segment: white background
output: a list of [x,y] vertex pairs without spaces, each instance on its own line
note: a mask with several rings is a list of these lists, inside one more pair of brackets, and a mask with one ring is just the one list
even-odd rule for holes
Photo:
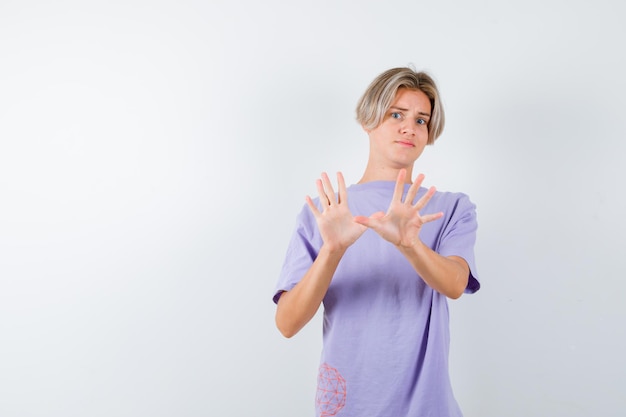
[[275,328],[271,298],[296,215],[321,171],[343,171],[349,184],[358,181],[367,159],[367,137],[353,119],[356,102],[371,80],[389,67],[409,65],[431,72],[441,87],[448,123],[443,135],[417,162],[416,171],[426,173],[426,182],[443,190],[466,192],[478,206],[479,232],[476,253],[482,290],[451,303],[453,388],[466,417],[622,416],[626,407],[624,236],[626,108],[625,15],[618,1],[333,1],[17,1],[0,1],[0,417],[53,416],[248,416],[287,417],[312,415],[321,336],[320,314],[295,338],[283,339]]

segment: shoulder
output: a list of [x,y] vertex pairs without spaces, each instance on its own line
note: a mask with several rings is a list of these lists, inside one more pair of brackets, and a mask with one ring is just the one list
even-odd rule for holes
[[433,197],[427,206],[427,212],[443,212],[443,217],[440,224],[444,233],[451,230],[456,230],[475,231],[477,227],[477,221],[476,206],[471,200],[467,194],[460,192],[437,192]]
[[[314,216],[307,204],[305,203],[301,208],[296,217],[296,231],[301,235],[309,239],[313,238],[316,233],[317,229],[316,221]],[[319,209],[319,198],[315,198],[313,202]]]
[[475,210],[476,206],[467,194],[460,192],[437,191],[431,199],[429,203],[434,207],[440,208],[443,211],[453,210],[454,211],[458,211]]

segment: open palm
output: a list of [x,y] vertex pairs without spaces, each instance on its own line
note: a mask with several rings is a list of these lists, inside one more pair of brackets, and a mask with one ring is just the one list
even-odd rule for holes
[[374,230],[383,238],[396,246],[409,247],[419,241],[419,234],[423,225],[442,217],[443,213],[421,215],[420,212],[432,197],[436,190],[433,186],[414,204],[413,202],[424,179],[424,175],[420,174],[408,190],[406,197],[402,200],[406,170],[401,170],[398,176],[392,200],[386,213],[380,212],[375,213],[369,217],[357,216],[354,220],[358,223]]
[[317,207],[309,196],[306,197],[306,201],[316,220],[321,235],[325,245],[332,249],[343,250],[353,244],[365,231],[367,227],[356,222],[348,207],[347,198],[347,192],[344,179],[341,173],[337,173],[338,187],[338,192],[336,196],[330,181],[326,173],[322,173],[321,178],[316,181],[317,188],[319,196],[321,209]]

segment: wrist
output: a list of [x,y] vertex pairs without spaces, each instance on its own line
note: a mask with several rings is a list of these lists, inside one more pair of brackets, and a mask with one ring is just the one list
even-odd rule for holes
[[326,255],[330,257],[342,257],[349,246],[345,246],[337,244],[331,244],[324,242],[321,247],[319,251],[318,255]]
[[406,255],[410,254],[413,255],[418,255],[424,252],[428,247],[418,238],[417,238],[411,242],[404,244],[401,242],[396,246],[402,253]]

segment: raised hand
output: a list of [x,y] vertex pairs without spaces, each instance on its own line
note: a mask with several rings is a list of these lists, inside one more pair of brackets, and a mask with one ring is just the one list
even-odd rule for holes
[[404,200],[402,198],[406,174],[406,170],[399,171],[392,200],[386,213],[380,212],[374,213],[370,217],[360,216],[355,217],[355,221],[374,230],[384,239],[399,247],[409,248],[419,242],[419,232],[424,224],[438,219],[443,216],[443,212],[422,215],[420,212],[428,202],[436,191],[435,187],[431,187],[414,205],[413,201],[424,179],[424,175],[420,174],[410,187]]
[[338,192],[336,196],[327,173],[321,173],[321,179],[316,180],[316,184],[320,200],[321,210],[315,205],[310,197],[306,195],[306,201],[315,218],[323,240],[329,250],[344,250],[355,242],[366,230],[366,226],[355,222],[347,203],[347,192],[344,179],[342,173],[337,172]]

